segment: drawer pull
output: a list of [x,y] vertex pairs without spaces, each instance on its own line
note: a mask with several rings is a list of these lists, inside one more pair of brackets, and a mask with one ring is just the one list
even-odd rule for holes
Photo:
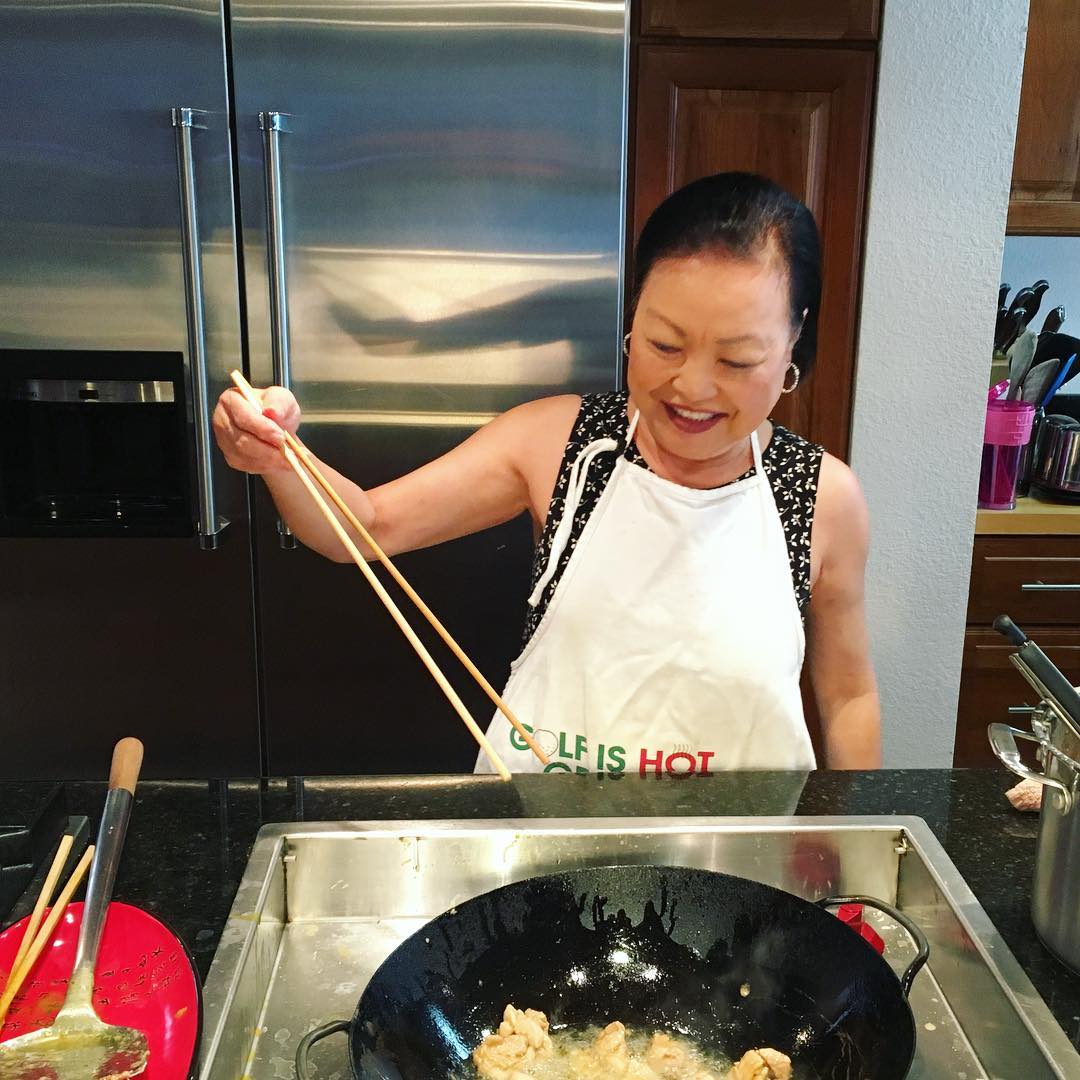
[[1080,592],[1080,584],[1049,584],[1039,582],[1035,583],[1027,583],[1021,584],[1020,588],[1022,592]]

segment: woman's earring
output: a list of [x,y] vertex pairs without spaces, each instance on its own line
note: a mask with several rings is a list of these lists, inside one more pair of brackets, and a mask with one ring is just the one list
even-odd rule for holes
[[623,353],[628,359],[630,355],[629,344],[631,336],[631,333],[628,332],[624,337],[623,342]]
[[784,394],[790,394],[797,388],[800,378],[800,370],[796,364],[793,361],[789,366],[789,370],[794,371],[794,382],[789,386],[783,386],[781,392]]

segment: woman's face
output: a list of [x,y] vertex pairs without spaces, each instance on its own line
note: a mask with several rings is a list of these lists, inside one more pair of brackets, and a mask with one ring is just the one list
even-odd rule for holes
[[668,259],[656,264],[646,278],[633,321],[628,369],[628,385],[633,405],[641,411],[641,422],[661,452],[691,462],[706,462],[744,446],[746,438],[767,419],[781,393],[797,334],[791,323],[787,277],[782,259],[769,252],[747,259],[715,254]]

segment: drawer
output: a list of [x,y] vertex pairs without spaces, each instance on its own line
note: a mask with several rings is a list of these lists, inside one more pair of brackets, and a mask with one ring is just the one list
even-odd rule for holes
[[[1013,723],[1018,727],[1027,727],[1027,717],[1009,717],[1009,706],[1038,705],[1038,696],[1008,658],[1016,649],[994,630],[969,630],[965,637],[954,752],[954,767],[979,767],[997,763],[986,735],[987,725],[993,722]],[[1027,633],[1074,684],[1080,684],[1080,630],[1027,626]]]
[[1018,537],[977,537],[975,543],[967,622],[974,627],[989,627],[997,615],[1007,613],[1025,630],[1031,625],[1051,625],[1080,627],[1080,536],[1062,537]]
[[881,0],[802,0],[794,4],[783,0],[698,0],[641,0],[641,32],[643,36],[677,36],[689,38],[828,40],[873,41],[879,37]]

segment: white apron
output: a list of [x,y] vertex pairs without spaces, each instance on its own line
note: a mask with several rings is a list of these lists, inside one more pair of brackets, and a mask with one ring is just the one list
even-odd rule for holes
[[[785,536],[755,434],[751,437],[755,474],[719,489],[701,490],[680,486],[620,457],[584,529],[541,622],[515,663],[502,696],[552,760],[545,770],[502,714],[497,712],[486,733],[511,772],[562,771],[592,773],[688,774],[733,769],[811,769],[816,762],[803,714],[799,682],[806,642],[792,581]],[[529,602],[535,605],[559,563],[592,460],[600,453],[621,451],[620,443],[607,437],[587,445],[571,471],[563,517],[553,539],[549,564]],[[475,772],[494,771],[481,751]]]

